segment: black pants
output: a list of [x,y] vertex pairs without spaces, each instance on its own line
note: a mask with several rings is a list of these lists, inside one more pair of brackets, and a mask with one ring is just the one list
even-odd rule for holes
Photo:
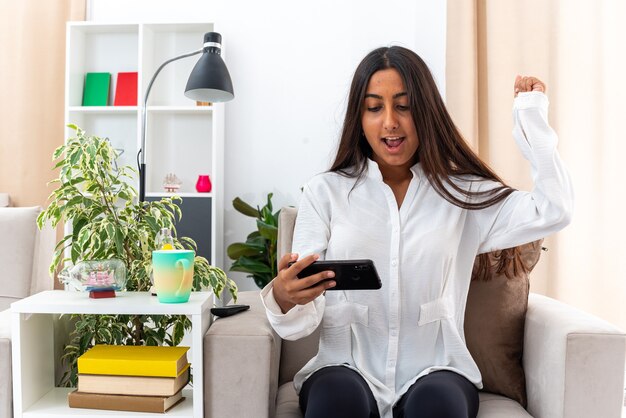
[[[331,366],[319,370],[306,380],[300,393],[300,407],[306,418],[374,418],[379,417],[376,401],[368,385],[358,373],[346,367],[338,366]],[[437,371],[423,377],[413,384],[396,405],[393,411],[394,418],[473,418],[477,417],[479,402],[477,389],[473,384],[459,374],[448,371]]]

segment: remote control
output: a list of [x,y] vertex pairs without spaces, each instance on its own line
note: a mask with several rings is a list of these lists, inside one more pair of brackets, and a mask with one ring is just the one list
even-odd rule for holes
[[228,306],[212,308],[210,309],[211,313],[219,317],[225,317],[230,316],[235,314],[249,309],[251,307],[248,305],[226,305]]

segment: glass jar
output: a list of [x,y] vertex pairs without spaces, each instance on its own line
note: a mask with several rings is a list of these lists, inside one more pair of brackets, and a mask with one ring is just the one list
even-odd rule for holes
[[126,267],[122,260],[113,258],[104,260],[90,260],[82,261],[71,267],[65,269],[59,273],[59,278],[63,283],[81,291],[98,291],[111,290],[120,291],[125,289],[127,280]]
[[168,228],[162,228],[156,237],[155,242],[155,250],[172,250],[175,248],[173,239],[171,234],[171,230]]

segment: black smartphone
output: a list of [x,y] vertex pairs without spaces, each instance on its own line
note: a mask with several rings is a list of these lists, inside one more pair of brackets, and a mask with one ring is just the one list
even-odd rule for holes
[[[336,274],[334,278],[324,279],[327,280],[332,280],[336,281],[336,286],[326,290],[367,290],[380,289],[382,284],[374,264],[372,260],[366,259],[360,260],[330,260],[316,261],[302,270],[298,275],[300,279],[324,271],[332,271]],[[291,261],[290,265],[294,264]]]
[[251,307],[248,305],[225,305],[227,306],[211,308],[210,311],[213,315],[220,317],[225,317],[230,316],[249,309]]

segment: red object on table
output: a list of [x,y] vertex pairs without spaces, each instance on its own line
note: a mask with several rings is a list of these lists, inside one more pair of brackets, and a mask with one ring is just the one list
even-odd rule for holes
[[89,293],[89,297],[92,298],[96,299],[101,298],[109,298],[116,297],[115,291],[113,290],[106,290],[104,291],[90,291]]

